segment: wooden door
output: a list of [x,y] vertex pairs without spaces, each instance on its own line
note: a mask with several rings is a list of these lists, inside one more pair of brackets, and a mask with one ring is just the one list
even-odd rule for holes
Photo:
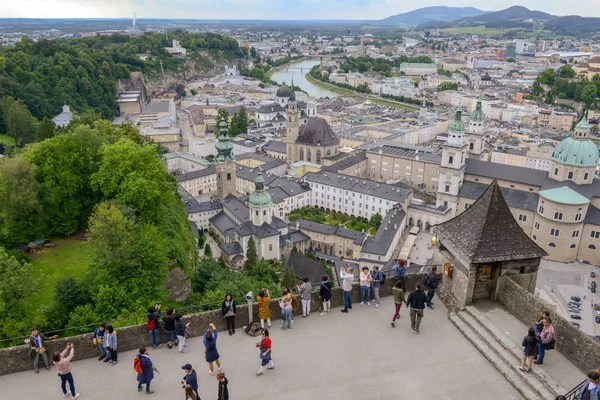
[[490,298],[492,292],[494,280],[495,270],[495,265],[491,264],[480,264],[477,268],[477,272],[473,296],[473,300],[482,299],[486,299]]

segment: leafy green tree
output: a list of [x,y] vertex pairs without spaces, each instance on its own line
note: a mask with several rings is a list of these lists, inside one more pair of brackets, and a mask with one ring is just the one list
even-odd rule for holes
[[592,83],[590,83],[585,86],[582,91],[580,97],[582,102],[589,108],[591,105],[596,103],[596,99],[598,94],[596,85]]
[[258,259],[256,245],[253,236],[250,236],[249,240],[248,240],[246,256],[246,260],[244,264],[244,269],[250,271],[256,266]]
[[593,125],[591,128],[591,132],[594,134],[598,135],[600,130],[598,126],[599,125]]
[[550,85],[554,83],[556,79],[556,72],[555,70],[550,68],[551,69],[547,69],[540,74],[537,79],[540,83],[544,84],[548,84]]
[[31,322],[27,318],[33,310],[31,308],[31,300],[38,292],[40,277],[34,273],[32,265],[26,262],[20,262],[15,258],[8,255],[3,247],[0,248],[0,338],[5,338],[19,336],[27,332]]
[[27,107],[21,100],[12,103],[4,113],[3,119],[6,127],[6,131],[9,136],[13,137],[18,145],[23,145],[31,143],[34,141],[37,128],[37,120],[32,116]]
[[207,243],[204,248],[204,256],[208,258],[212,258],[212,251],[210,245]]
[[293,267],[289,267],[286,271],[282,279],[281,284],[282,288],[290,288],[292,291],[294,287],[295,287],[297,282],[296,277],[295,271]]
[[373,214],[370,219],[370,224],[377,228],[381,225],[383,219],[381,214],[379,213],[375,213],[377,214]]
[[557,77],[564,78],[572,78],[576,75],[573,69],[570,65],[564,65],[557,70]]
[[35,141],[38,142],[54,137],[56,133],[56,127],[53,121],[46,117],[39,123],[35,136]]
[[229,131],[229,136],[235,137],[236,136],[243,133],[247,133],[249,121],[248,120],[248,115],[244,106],[243,106],[232,116]]
[[454,82],[445,82],[437,86],[437,91],[456,90],[458,89],[458,83]]
[[61,278],[55,283],[53,299],[55,302],[65,314],[69,314],[78,306],[87,304],[91,300],[86,292],[81,286],[78,280],[73,277],[67,276]]

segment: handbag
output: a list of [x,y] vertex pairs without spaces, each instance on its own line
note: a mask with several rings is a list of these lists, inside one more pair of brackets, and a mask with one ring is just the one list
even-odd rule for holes
[[555,349],[555,339],[553,338],[546,344],[545,345],[545,349],[547,350],[551,350]]
[[46,351],[45,347],[41,347],[38,352],[40,354],[44,354]]

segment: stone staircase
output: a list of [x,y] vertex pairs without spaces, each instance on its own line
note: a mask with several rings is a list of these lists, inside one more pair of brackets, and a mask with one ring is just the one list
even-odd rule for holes
[[531,372],[520,372],[516,367],[520,365],[523,351],[522,347],[516,345],[496,328],[481,312],[472,306],[467,306],[457,314],[451,313],[449,319],[482,354],[515,388],[527,400],[554,400],[557,395],[566,393],[565,389],[539,367],[534,364]]

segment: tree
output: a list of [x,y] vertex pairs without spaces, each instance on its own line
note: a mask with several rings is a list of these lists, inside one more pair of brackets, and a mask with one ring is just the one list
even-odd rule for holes
[[591,132],[594,134],[598,135],[600,130],[598,126],[599,125],[593,125],[591,128]]
[[212,251],[210,245],[207,243],[204,248],[204,256],[208,258],[212,258]]
[[281,284],[282,288],[289,288],[293,290],[297,283],[296,276],[294,268],[290,266],[285,273],[282,279]]
[[550,85],[554,83],[556,79],[556,74],[555,70],[550,68],[551,69],[547,69],[540,74],[537,79],[540,83],[544,84],[548,84]]
[[458,89],[458,83],[454,82],[445,82],[437,86],[437,91],[456,90]]
[[37,120],[32,116],[27,107],[21,100],[12,103],[4,113],[3,117],[6,128],[6,131],[9,136],[13,137],[18,145],[23,145],[31,143],[34,141],[37,128],[36,129]]
[[258,260],[256,245],[253,236],[250,236],[249,240],[248,240],[246,256],[246,260],[244,264],[244,269],[250,271],[255,267]]
[[248,120],[248,116],[246,110],[243,105],[232,117],[229,129],[229,136],[235,137],[240,134],[247,133],[249,121]]
[[56,133],[56,126],[53,121],[46,117],[39,123],[35,136],[35,141],[38,142],[54,137]]
[[595,104],[597,96],[597,86],[592,83],[588,83],[583,89],[580,96],[581,101],[585,103],[588,109],[592,104]]
[[564,65],[557,70],[557,74],[556,75],[561,78],[572,78],[576,75],[573,69],[570,65]]
[[377,228],[381,225],[383,219],[381,214],[379,213],[375,213],[377,214],[373,214],[370,219],[370,224]]

